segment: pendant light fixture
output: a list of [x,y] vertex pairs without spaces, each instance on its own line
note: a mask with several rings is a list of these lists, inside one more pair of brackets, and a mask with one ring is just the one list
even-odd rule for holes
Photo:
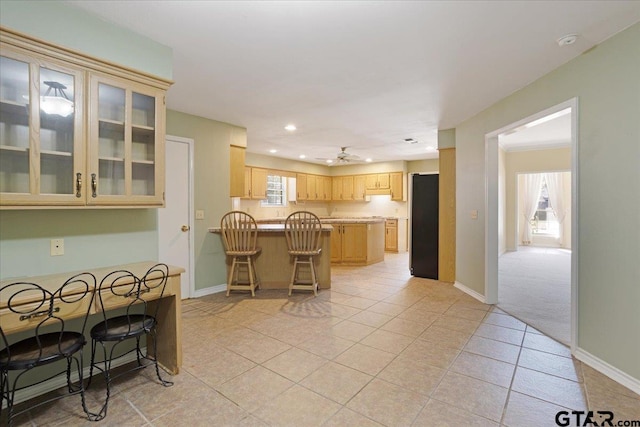
[[58,115],[62,117],[66,117],[72,114],[74,110],[74,104],[71,100],[70,101],[64,90],[68,88],[61,83],[53,81],[44,81],[43,83],[48,86],[46,93],[40,97],[40,108],[46,113],[52,115]]

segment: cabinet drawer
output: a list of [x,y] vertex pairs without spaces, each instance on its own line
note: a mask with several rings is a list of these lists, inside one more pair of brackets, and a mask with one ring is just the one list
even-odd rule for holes
[[[36,309],[36,313],[43,313],[43,316],[34,316],[27,318],[28,314],[18,314],[11,311],[7,308],[0,309],[0,323],[5,334],[13,333],[23,330],[34,329],[38,323],[42,321],[48,306],[43,304],[38,310],[38,303],[32,303],[23,305],[13,309],[23,312],[28,312]],[[89,308],[89,304],[90,298],[87,296],[78,301],[68,303],[54,302],[54,316],[67,319],[84,316]]]
[[398,221],[397,219],[386,219],[386,226],[391,227],[397,227]]
[[[114,294],[111,290],[107,289],[102,290],[100,294],[102,298],[102,302],[105,310],[109,310],[129,305],[135,298],[134,296],[126,296],[127,293],[133,291],[133,286],[129,285],[122,285],[113,289],[117,289],[118,295]],[[140,298],[146,301],[150,301],[159,298],[162,290],[162,285],[152,289],[148,289],[143,287],[143,291],[140,296]],[[101,305],[99,296],[96,294],[95,303],[95,308],[97,312],[101,311]]]

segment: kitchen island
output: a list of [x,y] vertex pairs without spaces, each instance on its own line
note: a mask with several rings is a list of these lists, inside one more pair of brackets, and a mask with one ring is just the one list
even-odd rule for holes
[[[260,289],[288,289],[293,269],[293,257],[289,256],[284,230],[284,224],[261,224],[258,227],[257,246],[261,247],[261,251],[255,258],[256,269],[260,282]],[[331,285],[330,259],[331,255],[331,235],[333,227],[327,224],[322,224],[322,235],[321,254],[315,257],[315,263],[318,283],[320,289],[329,289]],[[220,227],[210,227],[208,232],[220,234]],[[231,264],[231,258],[227,256],[227,270]]]
[[[331,237],[331,252],[330,259],[332,264],[349,265],[368,265],[384,261],[385,241],[385,218],[380,216],[347,216],[343,217],[333,216],[319,216],[321,224],[330,225],[334,228]],[[285,217],[255,219],[259,225],[268,224],[284,224]]]

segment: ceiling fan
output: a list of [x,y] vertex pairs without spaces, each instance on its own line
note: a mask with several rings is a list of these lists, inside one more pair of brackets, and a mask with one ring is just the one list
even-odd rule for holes
[[331,159],[325,158],[317,158],[315,159],[324,161],[330,165],[328,166],[337,165],[341,165],[353,163],[358,163],[362,162],[361,158],[357,155],[345,152],[348,147],[340,147],[341,151],[337,154],[335,158]]

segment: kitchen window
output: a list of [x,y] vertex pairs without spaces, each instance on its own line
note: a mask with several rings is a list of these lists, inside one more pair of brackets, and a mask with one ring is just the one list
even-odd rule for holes
[[287,205],[286,177],[278,175],[267,175],[267,182],[266,199],[261,202],[261,207],[283,207]]

